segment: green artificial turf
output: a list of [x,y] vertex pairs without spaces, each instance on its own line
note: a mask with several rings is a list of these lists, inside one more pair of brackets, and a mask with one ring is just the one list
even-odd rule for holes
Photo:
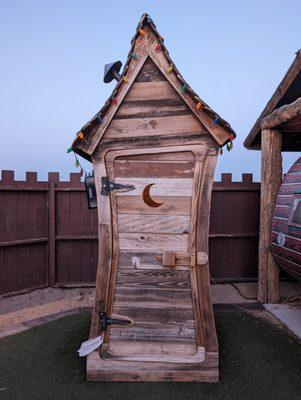
[[0,340],[0,400],[7,400],[50,400],[104,399],[108,400],[123,399],[151,400],[216,399],[230,400],[243,399],[286,400],[301,399],[301,347],[299,343],[286,334],[279,331],[268,323],[254,318],[243,312],[237,311],[217,311],[216,320],[219,339],[220,353],[220,383],[215,384],[201,383],[167,383],[85,382],[85,359],[80,359],[76,352],[82,341],[87,338],[90,322],[90,315],[86,313],[70,316]]

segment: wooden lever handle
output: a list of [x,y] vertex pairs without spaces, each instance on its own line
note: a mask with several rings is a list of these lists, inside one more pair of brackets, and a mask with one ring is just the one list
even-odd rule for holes
[[194,251],[190,253],[188,252],[163,252],[162,255],[157,256],[158,261],[162,261],[162,265],[168,267],[172,267],[176,265],[180,265],[184,266],[195,265],[193,266],[200,265],[204,265],[208,263],[208,255],[204,252],[196,252]]

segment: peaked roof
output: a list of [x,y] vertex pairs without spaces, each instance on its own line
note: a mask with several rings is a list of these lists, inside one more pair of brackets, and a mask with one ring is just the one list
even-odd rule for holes
[[[216,140],[221,147],[236,137],[236,135],[229,123],[222,118],[203,101],[192,89],[184,79],[170,57],[168,52],[164,44],[164,38],[159,34],[153,21],[148,14],[143,14],[137,27],[136,32],[131,41],[131,46],[121,75],[123,78],[118,81],[111,95],[96,115],[87,123],[82,128],[77,134],[72,145],[72,150],[85,158],[89,160],[101,138],[123,99],[137,76],[147,58],[151,57],[152,59],[171,84],[175,87],[175,80],[181,90],[177,91],[191,109],[195,115],[208,130]],[[148,39],[148,52],[141,50],[141,40],[149,30],[154,36],[155,40]],[[166,72],[168,68],[164,68],[163,63],[172,68],[172,71]],[[160,52],[160,61],[156,58]]]
[[[261,129],[260,125],[263,118],[272,113],[275,109],[293,102],[301,96],[301,49],[296,52],[296,57],[279,85],[270,99],[251,130],[244,142],[244,146],[249,149],[260,150],[261,146]],[[292,138],[288,138],[288,144],[284,139],[283,146],[283,150],[293,150],[290,143]]]

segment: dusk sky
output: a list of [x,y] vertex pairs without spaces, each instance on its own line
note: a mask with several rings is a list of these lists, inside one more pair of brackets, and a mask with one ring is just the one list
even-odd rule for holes
[[[17,178],[23,179],[26,171],[38,171],[39,179],[46,179],[48,171],[59,171],[62,178],[68,178],[68,173],[77,171],[72,154],[66,154],[66,150],[81,127],[100,109],[115,86],[114,82],[107,84],[103,83],[104,64],[117,60],[125,61],[136,26],[143,12],[149,12],[163,37],[170,55],[186,80],[202,99],[231,124],[238,136],[232,151],[219,157],[216,180],[221,172],[231,172],[237,181],[243,172],[253,173],[257,181],[260,177],[260,153],[243,148],[243,142],[257,118],[283,77],[301,45],[301,0],[295,0],[209,1],[165,1],[135,0],[128,1],[24,0],[0,0],[0,38],[1,61],[0,65],[1,95],[0,120],[1,126],[0,169],[14,169]],[[300,155],[295,153],[284,153],[284,171]],[[83,160],[83,166],[90,171],[92,165]]]

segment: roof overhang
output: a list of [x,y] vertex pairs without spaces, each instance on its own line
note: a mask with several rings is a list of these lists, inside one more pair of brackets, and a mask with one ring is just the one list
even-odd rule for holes
[[[261,130],[262,128],[261,123],[264,118],[270,116],[270,119],[273,112],[285,105],[289,105],[295,102],[301,95],[301,50],[296,52],[296,56],[292,64],[281,82],[259,117],[247,137],[244,142],[245,147],[252,150],[261,150]],[[279,124],[278,129],[286,133],[283,143],[283,151],[295,151],[296,147],[294,143],[296,132],[290,132],[284,129],[284,127]],[[286,111],[282,109],[278,115]],[[276,125],[272,128],[276,130]],[[298,143],[297,146],[299,148]]]
[[[144,14],[139,23],[135,35],[132,40],[132,46],[129,52],[122,74],[126,79],[126,83],[121,79],[117,84],[112,94],[99,112],[86,124],[82,128],[74,140],[72,146],[73,151],[90,161],[91,157],[118,108],[119,107],[147,58],[150,57],[155,63],[194,114],[207,129],[221,147],[234,139],[236,135],[229,123],[222,118],[205,103],[192,89],[183,78],[170,57],[164,43],[164,39],[158,32],[155,25],[149,15]],[[172,73],[166,72],[172,64]],[[115,103],[118,95],[118,104]],[[196,107],[199,102],[201,107]],[[137,56],[133,59],[132,54]],[[155,50],[159,47],[160,51]]]

